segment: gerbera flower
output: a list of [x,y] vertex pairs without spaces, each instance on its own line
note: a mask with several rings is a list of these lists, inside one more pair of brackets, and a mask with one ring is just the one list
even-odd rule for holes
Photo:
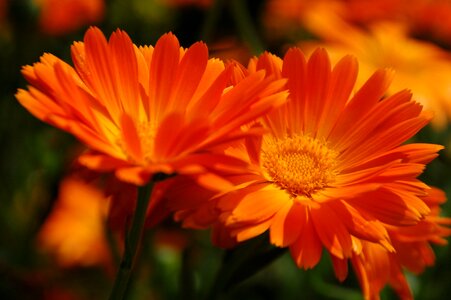
[[223,156],[209,153],[204,150],[216,145],[256,133],[252,131],[243,132],[240,127],[285,101],[287,92],[279,92],[286,82],[282,80],[276,81],[266,78],[263,72],[257,72],[233,87],[227,85],[232,67],[225,68],[222,61],[208,58],[208,51],[205,44],[197,43],[186,49],[180,48],[177,38],[171,34],[165,34],[157,42],[155,48],[150,46],[136,47],[125,32],[117,30],[108,41],[98,28],[89,28],[83,42],[76,42],[72,47],[72,57],[75,69],[51,54],[44,54],[38,63],[23,68],[24,75],[31,85],[27,90],[19,90],[16,96],[20,103],[39,119],[73,134],[94,151],[80,156],[80,163],[96,171],[116,171],[116,175],[125,181],[140,185],[145,184],[153,173],[205,174],[208,169],[233,162]]
[[61,183],[58,198],[50,214],[41,228],[38,237],[38,245],[44,251],[54,254],[58,263],[64,267],[77,266],[91,266],[98,265],[111,266],[111,258],[108,243],[105,237],[105,219],[106,221],[109,202],[100,189],[93,185],[87,183],[76,177],[67,177]]
[[392,94],[401,89],[411,88],[415,97],[426,109],[434,112],[432,123],[437,129],[443,129],[448,123],[451,117],[451,101],[449,101],[451,93],[451,61],[448,53],[432,43],[418,40],[409,37],[406,27],[400,23],[376,23],[370,26],[369,30],[362,30],[347,23],[330,13],[324,12],[309,15],[305,20],[309,27],[324,42],[302,42],[298,45],[307,52],[311,52],[319,46],[326,46],[334,62],[349,52],[358,58],[360,65],[359,84],[363,82],[371,73],[380,68],[393,68],[396,72],[392,85],[388,90],[388,94]]
[[[428,195],[422,199],[427,203],[431,210],[431,214],[414,226],[400,227],[387,227],[388,231],[396,252],[391,253],[379,245],[368,242],[362,242],[362,251],[357,255],[353,255],[351,262],[360,282],[366,300],[367,299],[379,299],[380,292],[385,285],[389,284],[397,293],[403,299],[413,299],[412,293],[403,272],[404,268],[416,274],[422,273],[426,267],[433,265],[435,260],[435,255],[429,243],[443,245],[448,242],[443,238],[451,235],[451,229],[447,226],[451,226],[451,219],[439,216],[439,205],[445,201],[445,196],[443,192],[437,189],[432,189]],[[337,274],[342,274],[342,279],[346,278],[347,268],[346,262],[336,262]]]
[[105,5],[104,0],[34,0],[35,5],[39,8],[39,24],[42,31],[48,34],[58,35],[76,30],[86,25],[91,25],[100,21],[104,17]]
[[[250,64],[250,73],[262,69],[278,77],[287,77],[290,96],[288,103],[261,119],[261,126],[268,132],[262,137],[253,137],[229,147],[225,152],[247,162],[250,166],[247,172],[231,174],[226,178],[236,186],[228,191],[215,196],[208,202],[197,201],[195,193],[184,203],[178,202],[176,218],[184,221],[185,226],[202,228],[213,224],[216,231],[215,241],[223,245],[230,245],[230,236],[238,242],[247,240],[269,230],[271,243],[280,247],[288,247],[298,267],[313,268],[320,259],[323,247],[333,256],[340,259],[349,258],[361,248],[362,241],[374,242],[392,253],[394,249],[385,225],[402,226],[418,224],[430,210],[421,198],[429,188],[416,177],[443,146],[427,144],[402,144],[428,123],[430,116],[422,112],[422,106],[411,100],[410,92],[402,91],[384,99],[392,74],[389,70],[380,70],[373,74],[363,86],[352,95],[357,75],[357,61],[349,56],[344,57],[332,68],[326,51],[318,48],[307,61],[300,49],[294,48],[289,50],[283,60],[266,53]],[[179,188],[173,195],[188,194]]]

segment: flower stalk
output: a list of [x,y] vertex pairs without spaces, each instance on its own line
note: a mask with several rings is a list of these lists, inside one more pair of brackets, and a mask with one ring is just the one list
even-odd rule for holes
[[146,185],[139,188],[135,211],[133,217],[130,229],[125,236],[125,241],[124,252],[122,258],[109,299],[114,300],[125,299],[126,294],[133,268],[137,255],[137,250],[141,240],[143,232],[146,217],[146,213],[150,202],[150,200],[155,183],[155,178]]
[[258,55],[262,53],[265,49],[261,40],[260,40],[258,32],[248,11],[246,7],[246,1],[238,0],[231,0],[230,2],[232,14],[239,32],[242,36],[242,38],[249,46],[254,55]]

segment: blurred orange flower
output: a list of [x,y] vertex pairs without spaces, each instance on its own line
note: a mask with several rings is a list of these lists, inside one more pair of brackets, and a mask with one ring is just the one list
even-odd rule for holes
[[73,134],[94,151],[80,156],[80,162],[89,168],[99,171],[114,171],[120,179],[138,185],[144,185],[154,173],[165,173],[194,174],[200,182],[214,186],[225,183],[214,176],[213,168],[231,164],[236,160],[205,151],[216,145],[258,133],[252,130],[242,131],[240,127],[286,101],[287,92],[280,92],[286,81],[266,78],[264,71],[252,74],[233,87],[227,85],[233,66],[226,68],[219,59],[208,59],[208,50],[205,44],[199,42],[186,49],[181,48],[177,39],[173,34],[165,34],[157,42],[155,48],[151,46],[136,47],[126,33],[119,30],[113,33],[108,42],[98,28],[89,28],[83,42],[77,42],[71,47],[75,69],[51,54],[44,54],[38,63],[23,68],[23,74],[31,85],[28,90],[19,90],[16,96],[20,103],[38,118]]
[[[279,78],[287,78],[290,95],[288,103],[262,118],[261,125],[268,133],[260,137],[251,137],[226,149],[227,153],[248,162],[250,166],[247,172],[230,174],[227,179],[236,185],[228,191],[213,197],[211,201],[204,203],[195,199],[198,192],[189,195],[185,203],[179,202],[176,218],[184,221],[184,226],[201,228],[214,223],[215,235],[213,240],[228,247],[231,243],[229,235],[239,242],[252,238],[269,230],[271,243],[280,247],[289,247],[292,257],[300,268],[311,268],[318,264],[324,246],[332,256],[342,259],[351,257],[356,250],[362,248],[362,240],[375,243],[392,253],[394,249],[385,225],[403,226],[416,224],[431,211],[421,198],[429,188],[417,178],[428,162],[437,156],[437,152],[443,146],[428,144],[402,144],[429,122],[430,116],[422,112],[422,106],[412,100],[409,91],[402,91],[382,100],[391,81],[392,73],[386,70],[376,71],[361,88],[351,97],[357,76],[357,61],[351,56],[344,57],[332,68],[327,52],[323,49],[316,50],[307,61],[300,49],[294,48],[288,51],[283,60],[267,53],[250,63],[250,73],[263,69]],[[174,195],[188,194],[194,188],[179,186]],[[215,224],[215,214],[219,216],[220,222]]]
[[104,0],[33,0],[40,11],[39,16],[40,27],[42,31],[48,34],[58,35],[77,30],[86,25],[92,25],[102,20],[103,16],[104,16],[105,6]]
[[105,237],[105,229],[106,217],[108,209],[108,201],[101,190],[75,177],[67,177],[61,183],[58,198],[50,214],[41,228],[38,238],[39,247],[44,250],[54,254],[59,264],[65,267],[78,266],[88,266],[107,265],[112,263],[107,241]]
[[400,16],[400,12],[405,12],[406,5],[406,0],[307,0],[268,0],[265,7],[264,16],[264,20],[266,27],[270,30],[272,34],[280,35],[295,30],[295,28],[303,27],[305,22],[306,16],[312,13],[326,12],[349,22],[364,24],[377,20],[398,19]]
[[411,89],[416,100],[420,102],[426,109],[434,112],[432,123],[437,129],[443,129],[448,123],[451,117],[451,57],[449,53],[431,43],[417,40],[408,37],[405,27],[398,23],[376,23],[371,26],[370,31],[363,31],[346,23],[332,15],[322,13],[309,15],[308,21],[310,28],[325,42],[302,42],[298,45],[307,52],[311,52],[318,46],[326,46],[334,62],[344,55],[350,53],[358,58],[360,64],[359,85],[375,70],[381,68],[393,68],[396,74],[392,84],[387,93],[392,94],[398,90],[407,88]]
[[[451,218],[440,217],[439,205],[445,201],[445,195],[441,190],[435,189],[431,189],[429,194],[422,199],[427,203],[431,210],[431,214],[414,226],[400,227],[388,227],[388,231],[396,252],[392,253],[376,244],[368,242],[362,242],[362,251],[357,255],[353,255],[351,262],[359,279],[365,298],[366,299],[379,299],[379,293],[386,284],[389,284],[398,294],[403,299],[413,299],[413,297],[403,271],[404,268],[416,274],[422,273],[426,267],[434,265],[435,255],[429,243],[443,245],[448,242],[443,238],[451,235]],[[342,280],[346,276],[347,270],[346,262],[337,262],[335,265],[337,274],[342,274]]]
[[420,36],[428,40],[433,40],[445,45],[450,45],[449,36],[451,32],[451,2],[446,0],[333,0],[268,0],[264,12],[264,21],[265,25],[270,32],[270,36],[283,36],[298,32],[298,30],[308,24],[308,15],[313,14],[326,13],[323,18],[325,23],[331,15],[344,21],[364,28],[369,27],[378,22],[399,22],[403,24],[410,36]]
[[411,9],[408,10],[411,21],[409,22],[411,29],[415,34],[423,36],[427,38],[435,40],[448,46],[448,48],[451,44],[449,37],[451,34],[451,1],[447,0],[422,0],[416,5],[411,5]]

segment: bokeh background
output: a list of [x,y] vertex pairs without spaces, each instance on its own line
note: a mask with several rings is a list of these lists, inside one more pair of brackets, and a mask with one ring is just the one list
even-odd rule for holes
[[[417,100],[436,114],[433,122],[415,137],[416,141],[442,144],[446,147],[421,176],[426,183],[443,189],[451,197],[451,131],[449,123],[451,112],[451,1],[441,0],[196,0],[0,0],[0,299],[106,299],[112,285],[120,244],[107,226],[108,200],[95,185],[82,182],[74,175],[74,158],[83,148],[74,138],[33,118],[13,97],[18,88],[26,88],[26,83],[20,73],[21,66],[35,63],[45,51],[70,62],[70,44],[81,39],[90,25],[99,26],[107,36],[117,28],[125,29],[136,45],[152,45],[164,32],[173,31],[185,48],[200,39],[208,43],[211,55],[225,59],[235,59],[245,64],[251,56],[266,50],[282,57],[289,46],[299,46],[307,53],[319,45],[329,50],[333,57],[352,52],[360,60],[360,71],[366,77],[378,67],[393,67],[396,71],[394,89],[411,88]],[[363,299],[353,272],[341,285],[334,277],[331,264],[326,254],[315,270],[298,270],[288,253],[268,248],[267,256],[256,259],[251,254],[268,246],[264,236],[244,244],[234,251],[227,252],[211,246],[208,232],[184,230],[168,219],[160,226],[146,233],[130,292],[130,299],[200,299],[207,296],[215,280],[225,283],[222,299]],[[451,247],[435,247],[437,261],[421,275],[406,274],[416,299],[444,299],[451,294]],[[388,287],[382,291],[381,299],[398,299]],[[245,267],[229,264],[235,256],[240,256]],[[451,203],[443,204],[443,214],[451,217]]]

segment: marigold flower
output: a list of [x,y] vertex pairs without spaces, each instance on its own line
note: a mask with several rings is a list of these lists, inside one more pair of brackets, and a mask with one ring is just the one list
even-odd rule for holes
[[[362,87],[351,97],[357,76],[357,61],[351,56],[343,57],[332,69],[328,55],[324,49],[317,49],[307,61],[300,49],[294,48],[288,51],[283,60],[267,53],[250,63],[250,73],[263,69],[277,77],[287,78],[290,97],[286,104],[262,118],[261,125],[268,133],[260,137],[247,138],[244,142],[235,144],[224,150],[229,154],[246,161],[250,166],[247,172],[230,174],[226,178],[236,186],[204,202],[194,199],[199,193],[191,195],[186,202],[170,202],[176,212],[176,218],[184,221],[185,226],[202,228],[213,224],[215,231],[214,241],[226,246],[233,244],[230,237],[240,242],[269,231],[271,244],[281,247],[288,247],[293,258],[300,268],[313,268],[320,259],[323,247],[333,256],[342,259],[349,258],[362,247],[362,241],[374,242],[390,252],[395,251],[385,225],[402,226],[417,224],[431,211],[421,198],[429,188],[417,178],[427,163],[435,157],[442,146],[429,144],[402,144],[430,121],[430,116],[422,111],[422,106],[411,100],[410,92],[402,91],[383,99],[392,78],[392,72],[385,70],[376,71]],[[189,194],[180,189],[166,195],[173,197]]]
[[411,88],[416,100],[420,102],[425,108],[434,112],[432,123],[436,129],[443,129],[448,123],[451,117],[451,101],[449,101],[451,94],[451,57],[449,53],[429,42],[417,40],[409,37],[406,26],[400,23],[373,23],[368,30],[362,30],[345,22],[330,12],[324,11],[310,14],[305,19],[309,27],[324,42],[302,42],[298,45],[308,53],[320,46],[326,47],[334,61],[349,53],[356,56],[360,64],[359,80],[361,84],[371,73],[380,68],[393,68],[396,72],[392,85],[388,90],[388,94],[392,94],[401,89]]
[[58,35],[73,31],[78,29],[85,25],[91,25],[101,20],[104,16],[105,6],[104,0],[34,0],[34,2],[39,9],[39,24],[42,31],[48,34]]
[[[114,171],[122,180],[139,185],[145,184],[153,173],[207,174],[209,170],[234,162],[229,158],[207,152],[208,148],[249,135],[255,135],[255,131],[242,131],[240,127],[265,113],[286,100],[286,92],[279,92],[286,83],[282,80],[275,81],[265,77],[264,71],[252,74],[234,87],[227,86],[232,67],[225,68],[222,61],[208,58],[208,50],[205,44],[199,42],[186,49],[180,48],[177,38],[172,34],[165,34],[157,42],[155,48],[151,46],[136,47],[126,33],[119,30],[113,33],[108,42],[98,28],[89,28],[83,42],[76,42],[72,47],[72,57],[75,69],[51,54],[44,54],[38,63],[23,68],[23,74],[30,84],[28,90],[19,90],[16,96],[20,103],[39,119],[73,134],[94,151],[80,156],[81,164],[98,171]],[[209,181],[213,186],[212,176],[199,175],[199,180]]]
[[39,233],[38,238],[39,247],[47,252],[54,253],[59,264],[66,267],[73,266],[85,266],[104,265],[108,266],[111,262],[110,252],[108,247],[108,243],[105,237],[105,221],[108,209],[109,202],[101,190],[75,177],[67,177],[61,182],[59,195],[53,209],[43,225]]
[[[350,260],[360,282],[366,300],[367,299],[379,299],[380,292],[387,283],[395,290],[402,299],[413,299],[412,293],[403,272],[404,268],[416,274],[422,273],[426,267],[433,265],[435,260],[435,255],[429,243],[443,245],[448,242],[443,238],[451,235],[451,218],[440,217],[439,205],[445,201],[445,194],[440,190],[436,189],[432,189],[428,195],[422,199],[427,203],[431,210],[431,214],[414,226],[400,227],[387,227],[388,231],[396,252],[391,253],[379,245],[369,242],[362,242],[362,251],[358,254],[353,255]],[[342,262],[336,261],[335,265],[337,274],[341,274],[341,279],[346,278],[347,268],[346,262]]]

